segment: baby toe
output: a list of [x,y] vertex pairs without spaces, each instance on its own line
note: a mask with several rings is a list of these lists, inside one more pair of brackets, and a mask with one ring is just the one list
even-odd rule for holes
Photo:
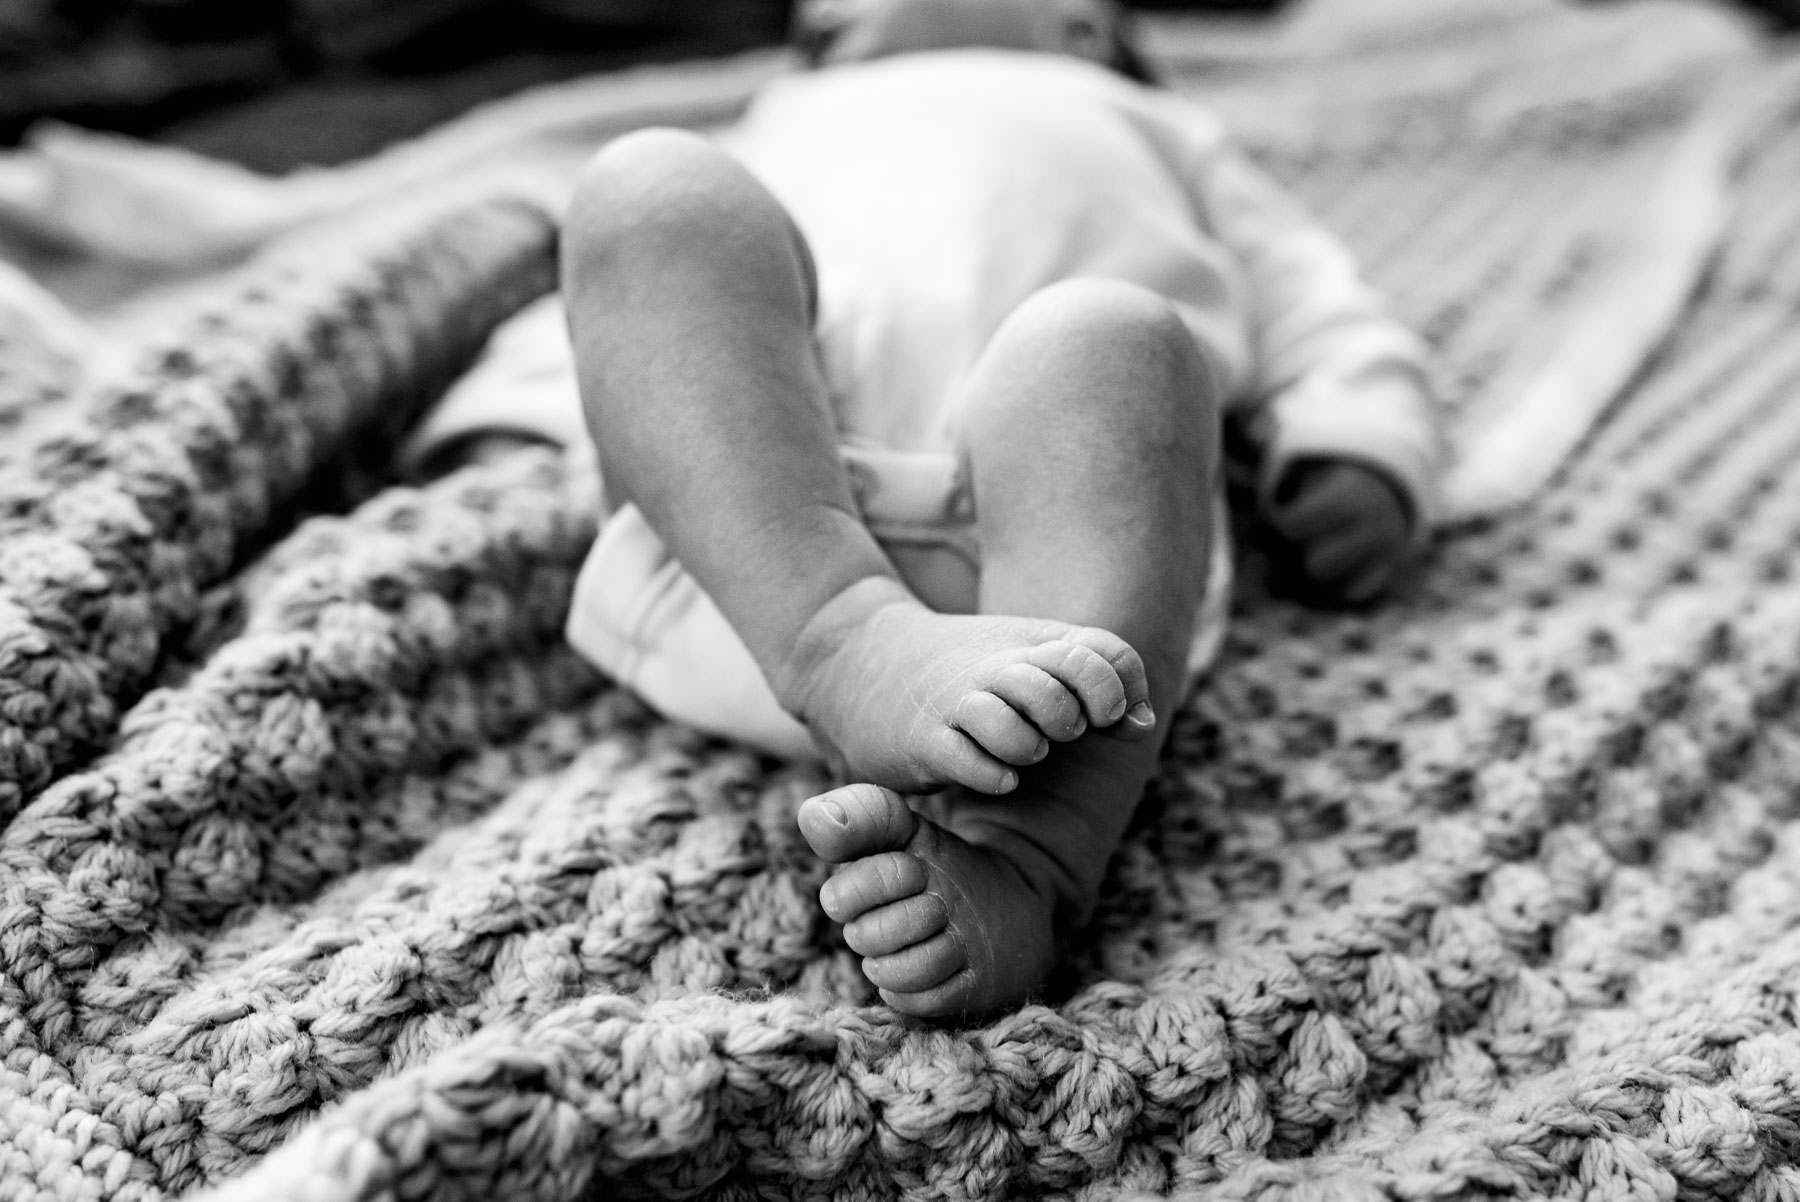
[[910,946],[925,942],[948,927],[948,911],[939,896],[921,892],[886,905],[869,910],[844,927],[845,940],[852,950],[866,957],[884,957],[898,953]]
[[1010,792],[1018,786],[1018,774],[985,750],[980,743],[960,729],[952,726],[944,726],[938,731],[936,744],[928,758],[928,775],[933,784],[959,784],[982,793],[998,795]]
[[1049,752],[1048,743],[1038,729],[995,692],[977,691],[966,694],[958,704],[955,721],[958,727],[992,756],[1007,764],[1025,766],[1039,762]]
[[894,791],[869,784],[850,784],[804,801],[797,815],[800,831],[816,855],[831,863],[844,863],[881,852],[902,850],[917,830],[917,820],[904,800]]
[[978,981],[966,972],[961,972],[935,985],[919,990],[904,992],[881,989],[880,994],[885,1003],[898,1012],[922,1019],[939,1020],[953,1019],[964,1020],[978,1018],[1015,1005],[1028,995],[990,997]]
[[902,993],[916,993],[940,985],[962,970],[967,964],[965,949],[952,931],[946,930],[922,942],[913,944],[892,954],[865,958],[862,965],[865,977],[880,990]]
[[1027,662],[1061,683],[1078,701],[1091,726],[1105,726],[1117,721],[1127,711],[1126,688],[1114,664],[1092,647],[1068,640],[1056,640],[1034,647]]
[[1073,741],[1086,731],[1088,724],[1080,702],[1062,683],[1041,668],[1029,663],[1013,663],[999,672],[990,686],[991,691],[1028,720],[1047,738],[1059,742]]
[[919,894],[926,888],[928,881],[926,870],[917,857],[905,852],[883,852],[853,861],[828,879],[820,889],[820,903],[827,915],[837,922],[851,924],[869,914]]
[[1104,660],[1116,678],[1122,691],[1122,701],[1114,701],[1108,693],[1108,708],[1111,718],[1104,721],[1096,720],[1096,725],[1107,725],[1121,717],[1128,720],[1114,732],[1129,739],[1145,734],[1156,725],[1150,706],[1150,696],[1147,670],[1140,655],[1130,644],[1116,634],[1098,627],[1081,627],[1070,634],[1068,640],[1091,649]]

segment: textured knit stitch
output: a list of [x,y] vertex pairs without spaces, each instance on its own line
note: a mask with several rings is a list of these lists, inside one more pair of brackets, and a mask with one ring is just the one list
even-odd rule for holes
[[549,218],[525,203],[463,203],[448,215],[437,205],[344,234],[322,261],[311,239],[265,265],[204,312],[178,322],[140,351],[130,373],[104,386],[0,466],[0,818],[9,817],[57,771],[100,743],[154,670],[163,637],[196,614],[197,591],[223,578],[248,542],[264,532],[315,471],[358,440],[390,441],[441,383],[467,363],[496,323],[551,285]]
[[[41,486],[13,540],[61,535],[140,592],[100,587],[55,602],[57,662],[86,666],[78,706],[55,710],[0,656],[0,712],[49,751],[0,837],[0,1199],[63,1200],[461,1198],[1105,1199],[1786,1198],[1800,1196],[1800,553],[1800,210],[1800,95],[1719,12],[1651,3],[1514,17],[1472,0],[1437,0],[1380,41],[1221,42],[1210,27],[1167,24],[1157,44],[1182,87],[1206,85],[1263,159],[1343,229],[1440,349],[1466,455],[1512,421],[1504,396],[1620,279],[1638,203],[1726,84],[1766,83],[1729,153],[1732,217],[1702,283],[1638,377],[1526,506],[1453,536],[1390,606],[1367,614],[1316,613],[1266,595],[1252,555],[1223,664],[1177,716],[1169,752],[1113,866],[1094,926],[1043,1003],[960,1031],[906,1022],[878,1006],[814,899],[825,873],[794,830],[794,808],[821,780],[661,722],[562,648],[559,624],[593,529],[592,481],[548,452],[529,452],[283,530],[275,500],[208,502],[243,519],[228,526],[137,507],[135,544]],[[413,241],[321,235],[317,278],[451,242],[466,255],[380,327],[381,363],[305,413],[384,415],[388,396],[430,391],[454,312],[465,340],[547,282],[548,230],[534,212],[492,200],[393,210]],[[114,398],[89,405],[86,437],[148,480],[188,479],[214,427],[183,418],[193,376],[158,375],[139,390],[153,422]],[[226,299],[213,310],[243,379],[318,368]],[[202,494],[232,499],[335,463],[327,436],[308,433]],[[177,599],[137,661],[104,618],[144,591]],[[341,283],[318,283],[254,311],[295,331],[343,307]],[[61,452],[35,458],[70,482],[127,479]]]

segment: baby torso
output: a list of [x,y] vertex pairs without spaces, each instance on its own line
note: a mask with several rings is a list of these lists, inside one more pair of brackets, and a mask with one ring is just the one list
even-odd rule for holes
[[911,55],[795,76],[766,90],[725,143],[779,198],[798,223],[815,260],[819,285],[819,343],[835,406],[847,438],[900,449],[938,447],[951,434],[957,390],[994,330],[1022,300],[1049,284],[1076,276],[1101,276],[1139,283],[1174,301],[1230,388],[1244,375],[1243,283],[1228,255],[1209,235],[1184,173],[1198,168],[1212,131],[1185,121],[1179,130],[1157,119],[1143,90],[1091,64],[1043,55],[972,50]]

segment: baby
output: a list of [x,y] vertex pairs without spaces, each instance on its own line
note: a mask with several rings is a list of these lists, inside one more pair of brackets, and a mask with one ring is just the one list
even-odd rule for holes
[[[1262,513],[1318,596],[1355,603],[1378,597],[1435,515],[1440,447],[1413,336],[1386,317],[1344,250],[1239,154],[1208,110],[1140,83],[1115,10],[1101,0],[841,0],[810,6],[800,18],[821,66],[772,84],[721,138],[657,129],[619,138],[598,153],[579,181],[565,224],[563,296],[581,404],[603,482],[608,514],[578,585],[568,632],[576,646],[671,717],[785,755],[820,754],[844,783],[800,807],[802,835],[836,870],[820,897],[884,1001],[906,1014],[955,1019],[1014,1005],[1045,983],[1065,937],[1088,920],[1106,866],[1154,768],[1170,716],[1218,648],[1232,566],[1222,512],[1221,423],[1229,417],[1255,444]],[[425,435],[441,446],[478,430],[570,436],[574,399],[533,408],[531,385],[504,396],[504,413],[452,395]],[[561,311],[544,307],[499,342],[561,323]]]

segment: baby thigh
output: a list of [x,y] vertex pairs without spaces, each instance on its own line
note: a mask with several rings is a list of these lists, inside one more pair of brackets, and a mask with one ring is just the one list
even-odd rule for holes
[[605,147],[587,167],[571,204],[563,242],[565,294],[579,387],[611,508],[632,505],[735,628],[784,703],[803,705],[801,637],[824,604],[865,579],[891,577],[892,569],[857,513],[812,330],[817,284],[804,239],[781,202],[741,164],[692,134],[652,129],[628,135]]
[[1209,576],[1218,454],[1219,400],[1213,374],[1185,324],[1167,300],[1137,285],[1101,279],[1075,279],[1050,286],[1029,298],[1002,324],[976,366],[959,417],[969,461],[982,554],[979,610],[1047,617],[1110,629],[1132,644],[1145,660],[1156,710],[1171,713],[1185,679],[1194,621]]

